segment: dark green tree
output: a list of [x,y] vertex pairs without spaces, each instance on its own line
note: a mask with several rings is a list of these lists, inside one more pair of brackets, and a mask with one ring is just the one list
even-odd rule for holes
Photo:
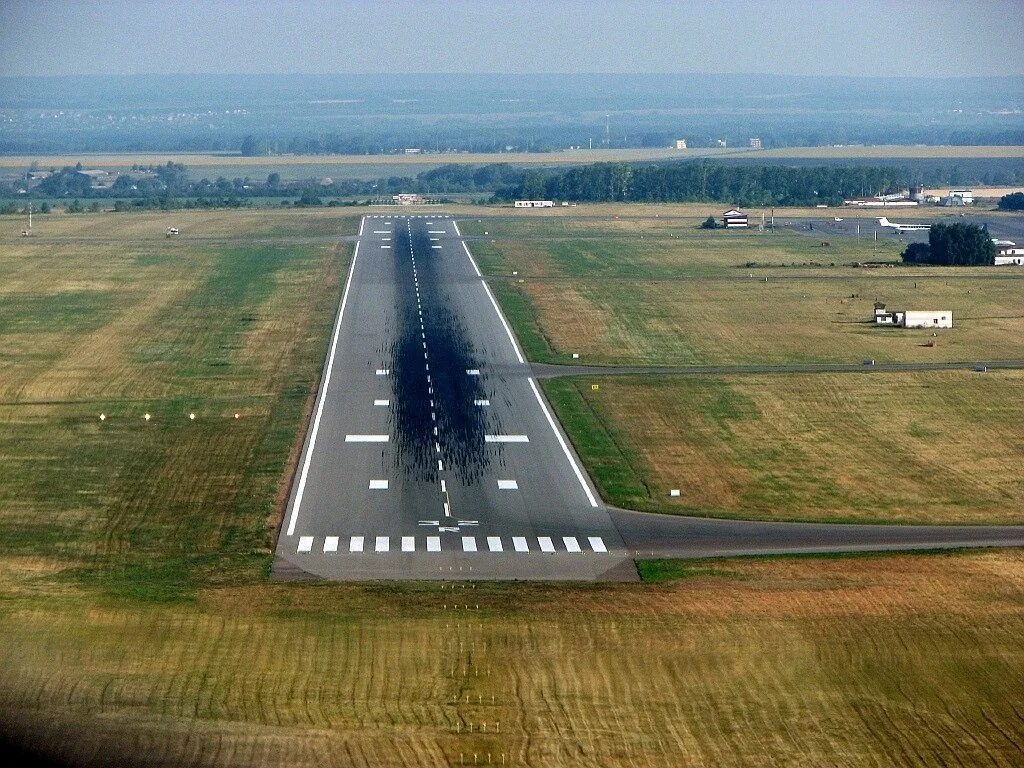
[[1015,211],[1024,210],[1024,192],[1015,192],[1001,197],[998,204],[998,208],[1002,210],[1013,210]]

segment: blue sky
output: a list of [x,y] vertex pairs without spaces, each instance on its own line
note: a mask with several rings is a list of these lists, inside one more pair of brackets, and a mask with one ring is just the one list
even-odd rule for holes
[[351,2],[179,0],[0,0],[0,74],[186,73],[353,72],[680,72],[854,75],[965,75],[1024,74],[1024,13],[1021,2],[973,1],[834,2],[802,0],[783,2],[607,2],[421,0],[417,2]]

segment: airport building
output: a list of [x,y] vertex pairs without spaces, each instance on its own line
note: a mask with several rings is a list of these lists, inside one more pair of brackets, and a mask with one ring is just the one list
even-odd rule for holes
[[736,209],[732,209],[722,214],[723,227],[728,228],[744,228],[748,227],[748,215]]
[[969,206],[974,204],[974,196],[972,190],[964,189],[955,189],[949,191],[948,195],[940,199],[940,205],[957,207],[960,206]]
[[997,266],[1024,266],[1024,246],[1019,246],[1011,241],[997,241],[995,245],[996,254],[994,264]]
[[845,206],[869,208],[900,208],[915,207],[919,205],[918,201],[900,197],[895,199],[891,196],[884,196],[882,197],[873,197],[844,199],[843,204]]
[[763,144],[761,138],[749,138],[749,145],[750,149],[757,150],[763,149]]
[[679,150],[683,150],[687,149],[687,143],[686,139],[677,139],[675,142],[675,149]]
[[876,325],[886,325],[909,328],[953,328],[952,312],[948,310],[940,311],[887,310],[885,304],[881,302],[875,302],[874,321]]

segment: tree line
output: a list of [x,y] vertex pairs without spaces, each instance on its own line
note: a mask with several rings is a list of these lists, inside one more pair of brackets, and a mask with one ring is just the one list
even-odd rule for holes
[[526,171],[520,183],[501,188],[494,194],[497,200],[528,199],[553,199],[594,202],[689,202],[722,201],[743,205],[795,205],[840,204],[844,198],[874,194],[898,188],[904,184],[905,170],[885,166],[801,166],[724,164],[707,161],[694,161],[668,165],[615,163],[601,163],[560,171]]
[[939,223],[930,226],[928,243],[910,243],[902,254],[903,262],[910,264],[921,264],[951,266],[991,265],[995,263],[995,246],[986,227],[974,224],[957,222],[950,224]]

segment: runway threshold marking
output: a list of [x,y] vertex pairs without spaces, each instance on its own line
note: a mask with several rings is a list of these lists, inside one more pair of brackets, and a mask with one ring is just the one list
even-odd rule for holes
[[516,480],[498,480],[497,485],[500,490],[518,490],[518,484]]
[[390,399],[374,399],[374,406],[381,407],[387,407],[390,403]]
[[490,405],[490,401],[487,399],[478,399],[474,401],[474,405],[479,406],[485,407]]
[[316,409],[310,434],[309,442],[304,459],[287,532],[289,536],[294,535],[297,518],[300,510],[312,455],[314,451],[327,393],[330,386],[334,360],[337,348],[341,325],[347,303],[353,275],[358,259],[360,242],[357,241],[335,326],[327,365],[324,377],[324,383],[319,394],[319,401]]
[[369,490],[387,490],[389,486],[389,481],[385,479],[375,479],[369,481]]
[[485,435],[485,442],[490,443],[528,443],[530,438],[526,435]]
[[[578,536],[540,536],[536,538],[540,553],[552,553],[556,552],[608,554],[608,549],[601,536],[588,536],[585,540],[590,549],[585,549]],[[486,549],[482,549],[475,536],[460,536],[448,547],[447,551],[461,551],[465,553],[504,553],[506,550],[502,536],[485,536]],[[387,535],[377,536],[348,536],[348,552],[358,554],[387,554],[391,552],[391,537]],[[416,552],[416,536],[405,535],[396,538],[396,546],[404,553]],[[297,545],[297,552],[301,554],[311,554],[318,538],[314,536],[300,536]],[[512,536],[511,540],[514,553],[531,553],[529,538],[524,536]],[[323,553],[336,555],[339,551],[340,536],[325,536],[323,543]],[[426,551],[432,553],[443,552],[441,536],[427,536],[426,541]],[[458,526],[441,527],[438,531],[458,533]],[[477,521],[459,520],[459,526],[476,526]],[[439,521],[420,521],[435,526]]]

